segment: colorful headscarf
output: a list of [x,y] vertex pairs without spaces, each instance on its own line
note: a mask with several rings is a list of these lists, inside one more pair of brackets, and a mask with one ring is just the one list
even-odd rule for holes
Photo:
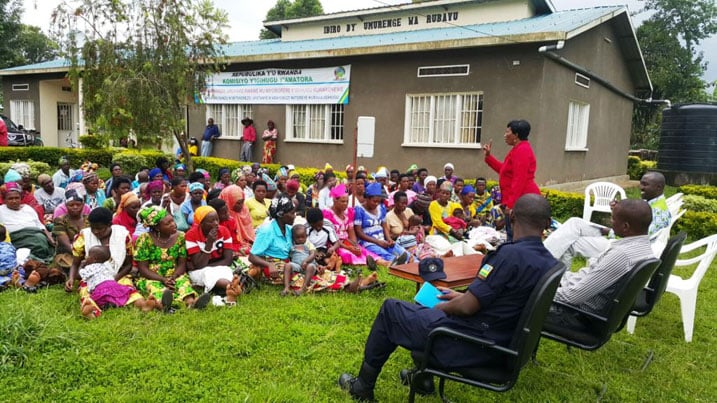
[[267,183],[267,191],[276,191],[277,189],[276,182],[270,178],[267,174],[262,174],[262,180]]
[[432,200],[431,196],[427,194],[423,193],[425,194],[418,194],[414,202],[416,206],[422,207],[425,211],[429,206]]
[[235,168],[231,173],[231,179],[232,183],[236,183],[239,179],[241,176],[246,174],[243,169],[244,168]]
[[318,171],[314,176],[314,180],[318,181],[320,179],[324,179],[325,175],[323,171]]
[[216,210],[210,206],[199,206],[194,212],[194,224],[196,225],[200,225],[202,221],[208,214],[212,213],[216,213]]
[[92,172],[84,172],[82,180],[83,183],[88,183],[93,180],[99,179],[96,173]]
[[69,165],[69,160],[67,156],[61,156],[58,161],[58,165],[63,165],[64,163],[68,163]]
[[149,179],[152,180],[153,180],[156,175],[164,174],[160,168],[154,168],[150,170],[149,175]]
[[4,182],[7,183],[15,182],[19,182],[22,180],[22,176],[15,170],[11,168],[9,168],[4,177]]
[[243,190],[238,185],[231,185],[224,188],[221,192],[219,196],[220,199],[225,201],[230,216],[234,217],[238,224],[237,233],[237,237],[239,241],[253,242],[255,238],[255,232],[252,223],[251,215],[247,206],[243,204],[241,212],[234,211],[233,208],[236,204],[238,200],[244,200],[245,196]]
[[121,196],[120,202],[117,207],[116,214],[117,215],[121,214],[128,204],[135,202],[139,202],[140,201],[136,194],[133,192],[128,192]]
[[78,190],[74,189],[70,189],[65,191],[65,202],[68,203],[72,201],[77,201],[84,202],[84,195],[81,196],[78,191]]
[[336,199],[348,195],[346,187],[343,183],[334,187],[330,192],[330,197]]
[[82,182],[84,175],[84,171],[80,170],[75,170],[77,171],[72,171],[71,175],[69,182],[73,183],[78,183]]
[[287,176],[288,178],[288,170],[285,166],[281,166],[283,167],[280,167],[277,174],[277,178],[283,176]]
[[146,200],[150,200],[152,191],[157,190],[165,191],[164,190],[164,182],[160,180],[151,180],[147,185],[145,191],[145,198]]
[[464,196],[469,194],[470,193],[475,193],[475,188],[471,185],[465,185],[461,191],[461,195]]
[[453,184],[448,180],[446,180],[440,184],[440,190],[446,190],[452,193],[453,189]]
[[491,197],[494,203],[494,205],[499,205],[502,201],[502,195],[500,187],[497,185],[492,187],[490,193],[491,193]]
[[375,182],[366,186],[364,194],[366,197],[383,196],[381,183]]
[[159,224],[160,221],[168,214],[167,210],[158,206],[152,206],[154,205],[143,208],[138,214],[138,217],[142,223],[145,227],[152,228]]
[[72,182],[67,185],[66,190],[65,188],[66,193],[72,190],[74,190],[75,191],[77,195],[81,197],[83,202],[86,195],[86,190],[83,184],[79,182]]
[[21,186],[18,183],[14,182],[4,183],[5,190],[5,194],[6,193],[13,191],[20,193],[22,192]]
[[204,186],[202,183],[198,182],[194,182],[190,184],[189,189],[190,194],[196,190],[200,190],[204,191]]
[[202,173],[205,178],[206,179],[210,179],[210,175],[208,171],[205,170],[200,168],[201,169],[196,169],[195,172],[199,172]]
[[411,164],[407,170],[407,172],[417,171],[419,169],[417,165],[415,164]]
[[295,208],[293,201],[283,193],[271,200],[271,204],[269,210],[269,214],[271,218],[276,219],[280,218],[285,214],[291,211]]
[[19,162],[12,164],[10,168],[14,170],[18,173],[19,173],[21,177],[25,178],[29,178],[31,175],[31,171],[30,166],[26,163],[22,162]]
[[325,164],[324,171],[328,171],[329,170],[333,171],[333,168],[328,162]]
[[248,174],[253,172],[252,169],[252,167],[248,165],[241,167],[241,171],[245,174]]
[[299,180],[291,179],[286,182],[286,186],[285,184],[287,190],[291,190],[298,193],[300,186]]
[[218,172],[218,180],[221,179],[222,175],[226,173],[227,174],[231,173],[229,172],[231,171],[227,168],[221,168]]
[[183,170],[186,171],[186,165],[182,163],[177,163],[176,165],[175,163],[174,169],[175,171],[179,170]]

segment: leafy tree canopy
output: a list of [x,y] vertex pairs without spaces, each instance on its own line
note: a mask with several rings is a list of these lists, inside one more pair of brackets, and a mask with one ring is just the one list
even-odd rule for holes
[[19,39],[22,29],[21,18],[23,10],[21,0],[0,0],[0,56],[0,69],[23,64],[24,60],[20,48]]
[[58,40],[71,62],[70,77],[76,88],[81,85],[84,97],[83,107],[90,131],[116,139],[134,135],[139,146],[157,146],[164,141],[168,143],[175,137],[188,157],[185,112],[186,105],[194,103],[196,94],[204,88],[207,76],[219,70],[223,61],[222,45],[227,42],[223,31],[227,24],[227,14],[215,8],[210,0],[76,0],[63,3],[54,11],[53,20]]
[[[324,13],[320,0],[294,0],[293,2],[290,0],[277,0],[276,4],[267,12],[266,21],[276,21],[280,20],[316,16]],[[271,39],[279,37],[276,34],[262,27],[259,38],[262,39]]]

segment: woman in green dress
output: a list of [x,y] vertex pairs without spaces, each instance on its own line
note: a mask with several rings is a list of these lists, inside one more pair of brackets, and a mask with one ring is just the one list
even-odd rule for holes
[[187,253],[184,233],[177,230],[173,217],[165,210],[155,205],[143,208],[138,215],[144,226],[151,230],[139,236],[135,245],[134,259],[137,263],[139,271],[142,277],[136,283],[138,290],[144,295],[161,301],[164,311],[169,312],[174,302],[183,303],[188,307],[205,308],[210,299],[210,294],[205,294],[199,297],[196,291],[191,287],[190,280],[186,273],[186,263]]

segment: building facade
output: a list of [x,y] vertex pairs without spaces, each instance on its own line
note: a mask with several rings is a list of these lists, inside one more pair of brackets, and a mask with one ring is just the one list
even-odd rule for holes
[[[212,117],[223,132],[214,149],[214,156],[239,159],[243,117],[252,118],[259,135],[270,119],[280,131],[277,159],[280,163],[319,167],[327,162],[340,169],[353,160],[356,123],[359,116],[375,117],[374,158],[358,158],[370,172],[383,165],[403,171],[414,163],[439,173],[446,162],[454,163],[457,175],[469,178],[478,176],[497,177],[483,162],[482,145],[493,139],[493,153],[501,159],[508,150],[502,138],[508,120],[522,118],[532,123],[530,139],[538,160],[537,182],[542,185],[625,175],[634,97],[649,97],[651,86],[626,8],[606,7],[556,12],[549,1],[528,0],[480,1],[439,0],[432,2],[374,8],[292,20],[268,22],[264,26],[280,35],[281,39],[233,43],[225,49],[230,61],[226,70],[213,78],[197,103],[188,107],[188,133],[200,139],[207,118]],[[53,129],[60,126],[61,100],[42,100],[51,93],[38,91],[32,100],[41,106],[34,116],[46,145],[63,145],[63,135]],[[10,87],[24,82],[42,89],[43,82],[64,79],[56,71],[53,79],[36,66],[3,70],[6,105],[18,99]],[[261,160],[262,139],[257,140],[253,161]],[[44,114],[53,115],[50,103],[56,103],[56,125]],[[72,94],[79,105],[79,94]]]

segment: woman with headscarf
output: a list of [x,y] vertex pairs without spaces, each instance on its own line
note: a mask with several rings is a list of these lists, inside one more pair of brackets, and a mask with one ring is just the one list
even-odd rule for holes
[[425,189],[424,193],[430,195],[433,201],[436,197],[437,193],[437,178],[434,176],[428,176],[424,179],[424,183]]
[[236,296],[242,291],[238,288],[238,278],[234,278],[231,266],[233,257],[232,236],[226,228],[219,225],[219,218],[217,213],[211,206],[200,206],[194,213],[194,223],[186,235],[187,254],[191,262],[189,277],[194,285],[204,287],[205,293],[217,289],[225,290],[227,303],[232,304],[236,303]]
[[89,227],[88,219],[89,211],[84,212],[84,198],[78,194],[77,190],[71,189],[65,192],[65,199],[64,204],[66,207],[67,213],[55,218],[52,231],[57,243],[54,261],[57,265],[68,271],[71,266],[72,260],[72,242],[82,229]]
[[189,198],[181,205],[180,209],[181,213],[186,221],[190,226],[194,224],[194,214],[197,209],[202,206],[206,206],[206,202],[204,198],[205,193],[204,186],[201,182],[195,182],[189,185]]
[[235,219],[237,223],[237,231],[236,238],[240,244],[238,250],[244,254],[248,254],[255,239],[255,231],[252,222],[252,218],[248,208],[245,203],[245,197],[242,189],[236,185],[230,185],[222,190],[218,197],[226,203],[228,209],[229,215]]
[[[132,242],[131,235],[124,226],[112,224],[112,212],[105,208],[99,207],[91,211],[88,217],[89,227],[82,229],[75,239],[72,245],[73,260],[68,279],[65,285],[66,292],[73,292],[76,280],[80,279],[79,270],[82,263],[88,255],[89,251],[95,246],[103,246],[109,248],[110,258],[107,262],[116,282],[128,286],[132,286],[132,281],[129,275],[132,264]],[[99,316],[103,307],[99,306],[90,298],[90,294],[84,282],[80,282],[79,287],[80,300],[83,307],[92,306],[95,317]],[[134,302],[131,298],[126,304]],[[113,298],[109,298],[110,307]]]
[[[142,196],[144,201],[141,207],[147,207],[152,205],[156,206],[160,206],[162,203],[165,189],[165,185],[163,181],[155,180],[148,183]],[[168,200],[168,196],[164,199]]]
[[92,209],[103,206],[106,197],[104,192],[99,189],[99,179],[96,173],[92,172],[88,172],[83,175],[82,182],[85,188],[86,192],[85,199],[85,203]]
[[219,190],[223,189],[231,184],[231,179],[230,170],[227,168],[221,168],[218,173],[218,181],[214,184],[213,189],[219,189]]
[[[168,159],[164,157],[159,157],[156,161],[156,167],[159,168],[162,175],[162,180],[166,182],[170,182],[172,180],[173,176],[170,170],[170,163]],[[154,179],[153,178],[150,172],[150,180]]]
[[276,196],[278,191],[278,187],[276,183],[277,182],[272,179],[271,179],[267,173],[262,173],[261,177],[264,182],[265,182],[266,186],[266,198],[268,199],[272,199]]
[[267,198],[267,183],[262,180],[258,180],[253,183],[254,198],[245,199],[245,205],[249,210],[252,220],[252,224],[255,229],[261,225],[269,215],[269,208],[271,204],[271,199]]
[[40,220],[35,210],[21,202],[21,197],[22,191],[20,185],[14,182],[10,182],[0,186],[0,194],[3,198],[4,204],[0,206],[0,221],[5,227],[12,240],[12,244],[16,249],[25,248],[31,249],[31,258],[47,263],[51,262],[54,255],[55,242],[51,234]]
[[463,233],[455,229],[445,221],[449,217],[453,217],[453,212],[457,209],[462,211],[462,206],[458,203],[451,202],[450,197],[453,185],[448,181],[444,181],[436,194],[436,199],[431,202],[428,209],[431,219],[432,225],[425,242],[431,246],[438,256],[460,256],[478,253],[467,242],[463,241]]
[[[383,200],[383,185],[377,181],[367,186],[365,193],[366,198],[364,204],[355,208],[354,229],[360,244],[370,252],[378,256],[377,263],[384,266],[389,266],[400,257],[402,263],[406,261],[408,255],[404,249],[391,238],[389,229],[386,219],[387,212]],[[367,263],[372,266],[372,259],[367,259]]]
[[186,247],[185,234],[178,230],[172,217],[166,210],[156,206],[148,206],[139,211],[138,218],[149,231],[140,235],[135,244],[134,255],[141,277],[136,283],[139,291],[146,296],[152,296],[162,303],[162,307],[165,312],[170,312],[173,302],[184,303],[187,307],[204,308],[209,301],[210,297],[208,293],[198,297],[198,293],[192,288],[190,280],[186,273],[187,251]]
[[[67,198],[67,192],[71,191],[71,190],[75,191],[76,195],[82,198],[83,203],[82,211],[82,215],[89,215],[92,209],[86,204],[84,202],[86,194],[84,186],[78,182],[73,182],[69,184],[65,190],[66,192],[66,200]],[[60,217],[68,213],[68,209],[65,201],[56,207],[53,215],[53,219]]]
[[[36,213],[39,219],[42,223],[44,220],[44,209],[43,207],[34,196],[35,188],[32,182],[30,166],[26,163],[22,162],[18,162],[11,165],[4,178],[4,183],[15,182],[20,186],[21,192],[21,203],[32,208]],[[2,203],[2,199],[0,197],[0,203]]]
[[272,164],[277,148],[277,142],[279,134],[274,122],[270,119],[267,123],[267,129],[263,131],[262,138],[264,141],[264,145],[262,159],[262,163],[267,164]]
[[119,205],[118,206],[112,222],[115,225],[121,225],[128,231],[130,235],[134,235],[137,224],[137,214],[141,206],[141,203],[138,197],[132,192],[127,192],[122,197]]
[[328,219],[333,225],[341,246],[337,251],[343,263],[353,265],[362,265],[366,264],[367,250],[358,244],[354,227],[354,208],[349,206],[349,200],[347,191],[344,184],[340,184],[333,188],[330,195],[333,199],[333,203],[332,207],[322,211],[325,219]]
[[174,165],[173,172],[173,178],[185,178],[187,169],[185,164],[181,163],[177,163]]

